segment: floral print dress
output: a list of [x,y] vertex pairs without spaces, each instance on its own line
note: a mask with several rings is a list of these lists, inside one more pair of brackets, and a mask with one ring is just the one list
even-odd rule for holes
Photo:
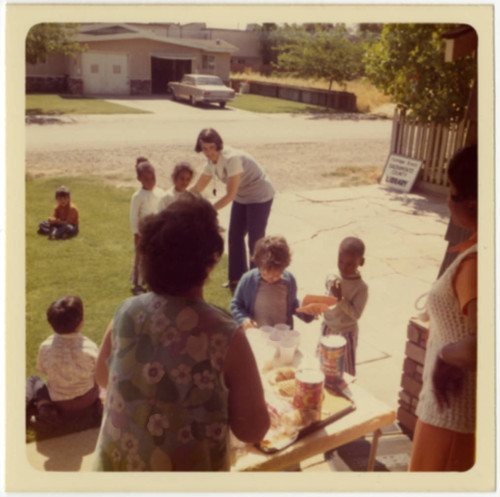
[[96,449],[94,469],[100,471],[228,471],[227,439],[229,434],[227,392],[223,379],[223,366],[230,341],[239,326],[229,315],[209,304],[176,296],[160,296],[154,293],[148,293],[125,300],[115,314],[111,340],[112,349],[108,359],[109,379],[103,419]]

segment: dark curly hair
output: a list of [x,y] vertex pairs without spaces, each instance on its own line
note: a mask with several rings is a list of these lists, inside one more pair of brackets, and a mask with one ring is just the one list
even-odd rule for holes
[[258,240],[255,245],[252,259],[257,267],[267,269],[274,269],[283,270],[290,265],[291,259],[291,254],[290,249],[284,237],[280,236],[267,236]]
[[47,319],[50,324],[56,333],[61,334],[69,334],[74,332],[83,320],[83,304],[81,299],[77,296],[66,295],[51,303],[46,312]]
[[153,291],[159,294],[181,294],[194,287],[203,285],[209,273],[209,269],[215,265],[223,254],[224,242],[220,232],[216,211],[210,203],[199,195],[191,192],[184,192],[177,201],[172,203],[162,212],[145,217],[140,225],[140,237],[138,249],[142,259],[142,269],[147,283]]
[[205,128],[200,132],[196,141],[195,147],[195,151],[199,153],[202,149],[201,142],[209,143],[214,143],[216,146],[216,150],[223,150],[223,141],[219,133],[212,128]]
[[177,164],[176,164],[171,175],[171,180],[176,181],[178,177],[182,172],[186,171],[191,175],[191,179],[194,175],[194,171],[191,165],[187,162],[181,162]]
[[477,145],[470,145],[459,150],[455,153],[450,161],[448,169],[448,176],[451,182],[456,189],[460,200],[478,200],[478,156]]

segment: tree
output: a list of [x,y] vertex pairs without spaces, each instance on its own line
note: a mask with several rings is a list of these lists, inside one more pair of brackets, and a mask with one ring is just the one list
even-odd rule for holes
[[276,41],[274,36],[278,29],[277,24],[273,23],[264,23],[261,25],[259,25],[253,28],[254,31],[259,33],[260,37],[260,49],[262,57],[263,64],[267,65],[276,62],[276,55],[274,51],[274,48]]
[[348,39],[346,30],[344,25],[336,25],[331,27],[319,24],[314,31],[309,32],[304,29],[296,31],[289,37],[287,42],[280,47],[280,52],[278,56],[277,67],[280,71],[292,76],[316,79],[325,79],[329,84],[328,91],[330,91],[334,82],[342,85],[358,76],[362,71],[362,48],[360,44],[352,42]]
[[463,118],[475,74],[475,59],[470,55],[450,63],[444,62],[444,41],[441,35],[457,26],[440,24],[386,24],[378,38],[368,45],[364,58],[366,75],[374,85],[392,97],[399,107],[407,109],[408,117],[423,123],[433,121],[447,124],[458,121]]
[[47,55],[55,52],[69,55],[73,55],[86,49],[72,38],[77,32],[78,24],[50,23],[40,23],[31,28],[26,38],[26,53],[25,58],[27,63],[34,64],[38,62],[45,62]]
[[380,23],[358,23],[357,28],[358,36],[363,39],[369,38],[371,37],[375,37],[381,34],[384,25]]

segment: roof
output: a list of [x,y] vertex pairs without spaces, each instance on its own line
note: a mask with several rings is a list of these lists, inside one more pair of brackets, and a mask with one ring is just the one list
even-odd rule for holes
[[120,24],[116,23],[110,24],[99,24],[81,26],[80,33],[75,36],[75,40],[82,43],[123,40],[146,39],[163,43],[192,48],[213,52],[228,53],[233,53],[237,51],[237,47],[223,40],[208,40],[181,38],[177,38],[161,36],[147,30],[143,30],[128,24]]

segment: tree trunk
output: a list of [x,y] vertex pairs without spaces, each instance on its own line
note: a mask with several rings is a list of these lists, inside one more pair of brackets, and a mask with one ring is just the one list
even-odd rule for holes
[[333,82],[332,78],[329,82],[328,92],[327,99],[327,109],[329,109],[331,108],[332,100],[332,95],[331,91]]

